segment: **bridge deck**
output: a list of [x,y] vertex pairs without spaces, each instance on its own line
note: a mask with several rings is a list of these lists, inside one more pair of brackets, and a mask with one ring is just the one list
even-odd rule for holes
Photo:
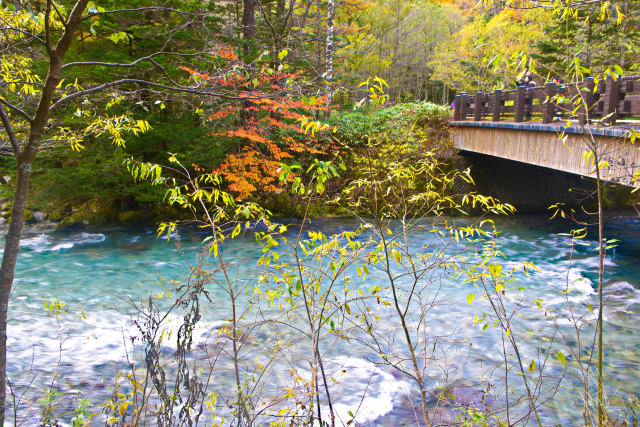
[[502,122],[480,121],[450,121],[450,126],[494,128],[499,129],[506,129],[527,131],[546,132],[576,134],[582,134],[589,133],[600,136],[617,137],[625,137],[629,136],[632,130],[640,132],[640,122],[624,124],[619,122],[615,127],[601,127],[593,125],[567,125],[565,121],[547,124],[539,122]]

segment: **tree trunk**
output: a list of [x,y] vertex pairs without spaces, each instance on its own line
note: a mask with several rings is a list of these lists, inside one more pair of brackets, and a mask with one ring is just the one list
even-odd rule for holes
[[333,60],[334,48],[333,44],[334,38],[334,28],[335,6],[335,0],[328,0],[327,26],[326,47],[326,74],[327,98],[327,104],[330,106],[332,100],[333,80]]
[[316,36],[317,50],[316,55],[318,72],[320,72],[322,64],[323,53],[324,49],[323,50],[324,44],[322,35],[323,33],[322,25],[321,4],[321,0],[317,0],[316,19],[316,32],[317,32]]
[[6,352],[7,332],[7,322],[9,299],[12,287],[19,248],[21,234],[24,223],[24,218],[29,180],[31,172],[31,163],[23,161],[20,155],[16,162],[17,177],[10,222],[8,231],[5,237],[5,243],[0,270],[0,425],[4,425],[5,419],[6,387],[6,368],[7,356]]
[[285,36],[286,38],[285,19],[285,0],[277,0],[276,5],[276,10],[275,17],[273,21],[273,26],[275,30],[272,35],[273,43],[272,42],[273,47],[274,69],[277,70],[282,61],[278,56],[282,49],[282,43]]
[[[45,27],[47,51],[49,58],[49,69],[37,108],[30,124],[29,137],[23,149],[19,148],[18,143],[14,144],[14,153],[16,157],[16,168],[17,176],[12,209],[11,219],[5,239],[5,245],[0,268],[0,426],[5,424],[6,394],[6,385],[7,379],[6,370],[7,352],[6,354],[8,305],[13,283],[21,236],[23,227],[31,168],[38,151],[43,133],[49,120],[51,106],[61,75],[61,68],[63,59],[71,44],[83,13],[90,0],[78,0],[71,11],[63,32],[54,48],[49,37],[49,28]],[[48,1],[45,16],[46,27],[49,21],[48,16],[52,6],[52,2]],[[4,125],[7,133],[11,138],[12,131],[11,124],[7,121]]]
[[602,186],[601,172],[599,162],[600,160],[597,151],[600,148],[594,145],[594,161],[596,169],[597,202],[598,204],[598,299],[599,303],[598,308],[597,337],[598,342],[597,365],[597,406],[598,426],[603,427],[605,424],[605,416],[603,382],[603,331],[604,327],[603,320],[603,295],[604,273],[605,267],[604,263],[605,259],[604,220],[603,209]]
[[248,56],[251,50],[250,47],[251,40],[255,38],[255,0],[244,0],[243,19],[242,23],[243,25],[244,53],[246,57],[244,61],[248,61]]
[[[249,57],[251,50],[251,45],[255,36],[255,0],[244,0],[243,3],[244,6],[243,11],[243,18],[242,22],[243,28],[244,54],[245,58],[244,59],[245,62],[251,62]],[[251,105],[248,100],[242,100],[242,110],[240,116],[242,123],[246,124],[253,116],[252,112],[247,108]]]

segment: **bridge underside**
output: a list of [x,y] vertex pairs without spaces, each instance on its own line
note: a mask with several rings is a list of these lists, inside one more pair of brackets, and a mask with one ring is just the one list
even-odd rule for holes
[[640,169],[640,141],[633,144],[624,136],[627,132],[615,132],[595,130],[589,134],[571,129],[564,129],[566,133],[560,134],[563,129],[559,127],[530,124],[529,125],[502,123],[478,122],[453,122],[454,130],[454,147],[460,150],[483,154],[595,178],[594,165],[585,158],[585,153],[594,142],[599,148],[600,159],[609,162],[602,169],[603,179],[621,184],[639,186],[633,174]]

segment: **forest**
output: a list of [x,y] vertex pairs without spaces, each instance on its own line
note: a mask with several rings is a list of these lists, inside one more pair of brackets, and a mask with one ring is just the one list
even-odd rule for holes
[[[200,425],[223,426],[448,425],[471,426],[560,425],[637,426],[640,415],[640,281],[639,168],[628,159],[616,159],[626,170],[627,187],[604,182],[602,173],[613,164],[593,137],[593,129],[610,126],[610,117],[583,124],[589,98],[608,82],[640,74],[640,2],[629,0],[162,0],[0,0],[0,230],[4,238],[0,271],[0,425]],[[594,171],[579,191],[529,216],[518,213],[518,204],[474,184],[491,179],[491,171],[468,166],[452,145],[455,95],[515,89],[525,76],[539,86],[552,82],[578,89],[544,101],[571,106],[556,119],[579,123],[585,136],[584,153],[573,153]],[[635,144],[640,133],[637,118],[618,122],[628,144]],[[606,213],[614,197],[627,211]],[[517,199],[536,198],[524,184]],[[578,86],[588,79],[595,83],[586,90]]]

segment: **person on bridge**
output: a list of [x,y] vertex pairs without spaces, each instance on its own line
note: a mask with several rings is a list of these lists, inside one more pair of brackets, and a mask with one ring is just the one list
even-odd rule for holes
[[534,76],[532,72],[527,68],[523,72],[517,80],[515,84],[519,87],[535,87],[536,85],[535,81],[533,79]]
[[[517,87],[531,88],[537,86],[533,78],[534,76],[527,66],[516,82]],[[532,114],[533,105],[533,101],[532,97],[528,97],[525,102],[527,106],[526,109],[525,120],[531,120]]]

